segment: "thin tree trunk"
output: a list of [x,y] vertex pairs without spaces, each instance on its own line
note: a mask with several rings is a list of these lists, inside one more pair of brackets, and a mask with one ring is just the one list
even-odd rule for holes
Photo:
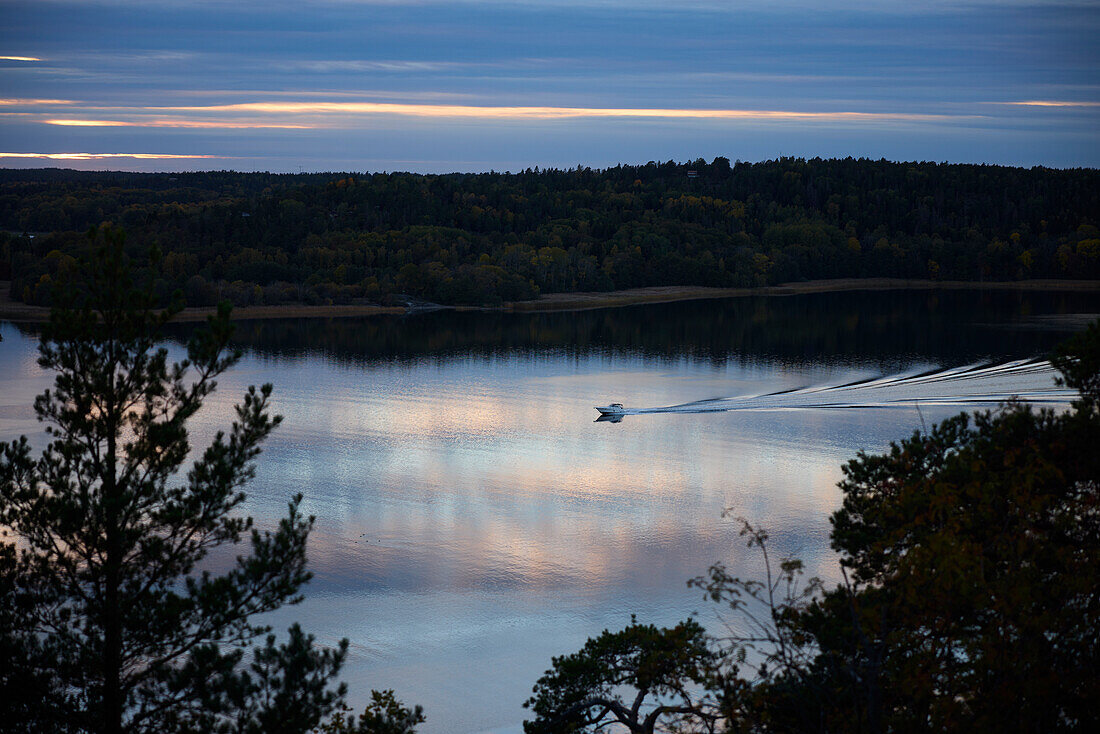
[[123,704],[121,687],[122,647],[122,636],[119,592],[121,583],[121,549],[119,521],[119,502],[116,472],[116,433],[114,421],[108,418],[108,446],[106,458],[106,474],[103,486],[105,510],[105,527],[107,551],[106,558],[103,619],[104,635],[104,649],[103,670],[104,674],[103,729],[104,734],[122,734]]

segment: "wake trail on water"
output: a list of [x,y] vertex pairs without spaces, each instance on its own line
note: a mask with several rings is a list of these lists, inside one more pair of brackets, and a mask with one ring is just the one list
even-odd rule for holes
[[977,363],[958,367],[917,370],[834,385],[817,385],[757,395],[713,398],[664,407],[625,409],[623,414],[724,412],[738,410],[774,410],[793,409],[995,405],[1014,398],[1032,404],[1067,404],[1079,396],[1075,390],[1056,386],[1055,379],[1057,372],[1047,360],[1024,359],[1000,363]]

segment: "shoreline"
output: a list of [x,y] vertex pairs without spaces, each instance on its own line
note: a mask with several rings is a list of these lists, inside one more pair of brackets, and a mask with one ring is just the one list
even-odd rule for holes
[[1100,292],[1100,280],[1066,280],[1044,279],[984,282],[915,280],[883,278],[813,280],[747,288],[725,288],[690,286],[659,286],[607,292],[550,293],[536,301],[524,301],[505,304],[505,310],[518,312],[584,310],[599,308],[705,299],[757,296],[785,296],[833,292],[908,290],[1004,290],[1072,292]]
[[[905,290],[997,290],[1075,292],[1100,292],[1100,280],[1068,280],[1046,279],[983,282],[915,280],[884,278],[850,278],[807,281],[749,288],[724,288],[693,286],[661,286],[602,292],[553,293],[532,301],[508,302],[499,307],[443,306],[431,310],[492,311],[523,313],[586,310],[696,300],[756,296],[785,296],[833,292]],[[332,318],[404,314],[419,310],[405,307],[370,305],[321,305],[287,304],[279,305],[233,307],[233,320],[247,320],[289,318]],[[10,297],[10,282],[1,282],[0,287],[0,319],[15,322],[46,322],[49,316],[49,308],[13,301]],[[217,311],[214,307],[185,308],[174,320],[178,322],[198,322]]]

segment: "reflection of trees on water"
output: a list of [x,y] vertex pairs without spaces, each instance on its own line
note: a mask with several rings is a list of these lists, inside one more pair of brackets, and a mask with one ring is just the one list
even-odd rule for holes
[[914,357],[947,364],[985,357],[1021,356],[1045,353],[1064,337],[1064,331],[1026,327],[1034,315],[1100,312],[1100,295],[1076,293],[1017,293],[996,291],[821,293],[786,297],[732,298],[574,312],[539,313],[439,312],[408,317],[383,317],[249,321],[238,323],[237,340],[245,349],[272,356],[319,354],[346,362],[404,361],[519,354],[563,353],[579,356],[606,354],[673,360],[803,363],[850,358],[886,362]]
[[[1065,336],[1065,328],[1040,328],[1051,323],[1031,320],[1039,316],[1100,312],[1100,294],[992,291],[881,291],[717,299],[572,312],[526,313],[440,311],[412,316],[380,316],[356,318],[258,320],[237,322],[236,342],[246,350],[270,357],[320,356],[348,363],[399,362],[521,354],[531,356],[565,353],[576,357],[602,354],[662,360],[690,359],[718,364],[769,362],[794,365],[846,359],[884,363],[917,360],[948,364],[984,358],[1032,356],[1046,353]],[[171,333],[182,342],[191,325],[176,325]]]

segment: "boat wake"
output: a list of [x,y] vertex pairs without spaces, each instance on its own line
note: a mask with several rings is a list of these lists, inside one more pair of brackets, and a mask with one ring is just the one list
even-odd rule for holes
[[636,415],[656,413],[697,413],[756,410],[872,408],[927,406],[991,406],[1012,399],[1035,404],[1067,404],[1078,397],[1077,391],[1055,385],[1056,369],[1046,360],[1027,359],[1001,363],[983,363],[924,371],[915,371],[835,385],[811,386],[765,394],[705,399],[672,406],[645,408],[624,408],[620,415]]

